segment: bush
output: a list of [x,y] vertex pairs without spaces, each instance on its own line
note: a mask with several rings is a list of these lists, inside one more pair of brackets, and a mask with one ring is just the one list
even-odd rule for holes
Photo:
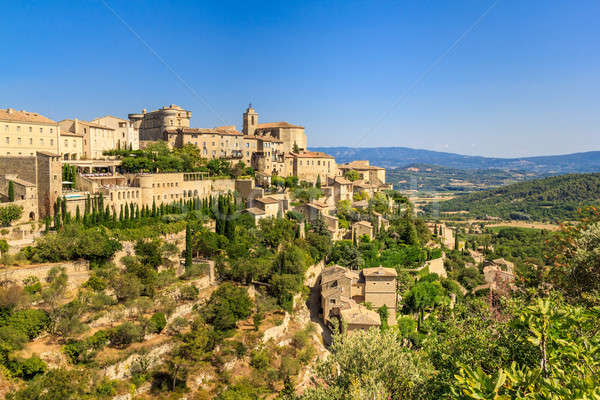
[[43,330],[47,328],[50,321],[47,313],[44,311],[36,309],[28,309],[26,310],[20,310],[15,312],[3,321],[2,315],[0,315],[0,325],[10,326],[26,335],[31,340],[38,336]]
[[119,348],[125,347],[134,342],[138,342],[142,340],[144,335],[142,328],[130,322],[126,322],[111,330],[109,336],[110,342],[112,346]]
[[2,326],[0,329],[0,343],[5,342],[11,349],[22,349],[29,339],[26,333],[19,329],[13,326]]
[[186,285],[180,289],[179,298],[182,300],[196,300],[198,296],[199,292],[199,290],[193,285]]
[[155,312],[157,313],[153,314],[149,321],[147,326],[149,331],[153,333],[160,333],[165,327],[167,323],[165,315],[161,312]]
[[269,357],[267,351],[263,349],[264,350],[256,350],[252,351],[250,358],[250,362],[251,366],[255,368],[260,370],[264,369],[268,367],[270,362]]
[[22,378],[26,380],[29,380],[40,374],[42,374],[46,371],[47,367],[45,363],[39,358],[33,355],[32,357],[25,359],[18,358],[13,360],[9,363],[9,368],[14,375]]

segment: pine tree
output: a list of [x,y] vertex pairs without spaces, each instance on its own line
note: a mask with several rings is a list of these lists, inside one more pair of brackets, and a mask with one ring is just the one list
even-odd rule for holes
[[14,185],[13,181],[9,181],[8,186],[8,197],[10,202],[12,202],[15,200]]

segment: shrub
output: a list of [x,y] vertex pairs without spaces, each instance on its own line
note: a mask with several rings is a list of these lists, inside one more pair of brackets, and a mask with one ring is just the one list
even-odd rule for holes
[[20,218],[23,212],[23,208],[24,207],[12,204],[4,207],[0,207],[0,226],[9,226],[13,222]]
[[26,359],[18,358],[11,360],[9,364],[9,368],[13,374],[27,380],[34,378],[37,374],[42,374],[46,371],[47,367],[45,363],[39,358],[35,356]]
[[160,333],[165,327],[167,323],[165,315],[161,312],[155,312],[157,313],[153,314],[149,321],[147,326],[149,331],[153,333]]
[[38,336],[42,331],[48,327],[49,321],[48,314],[44,311],[36,309],[28,309],[26,310],[20,310],[15,312],[6,319],[4,324],[0,315],[0,324],[10,326],[24,333],[31,340]]
[[13,349],[20,349],[27,343],[29,339],[26,333],[19,329],[13,326],[2,326],[0,329],[0,343],[4,342],[8,345]]
[[179,334],[187,327],[188,323],[188,322],[185,318],[181,317],[177,317],[168,325],[167,329],[167,333],[170,335],[174,336]]
[[130,322],[126,322],[111,330],[109,336],[110,342],[112,346],[119,348],[125,347],[134,342],[142,341],[144,335],[142,328]]
[[269,357],[267,351],[263,349],[264,350],[256,350],[252,351],[250,358],[250,362],[251,366],[255,368],[260,370],[264,369],[268,367],[270,362]]
[[182,300],[196,300],[198,296],[199,292],[199,290],[193,285],[186,285],[180,289],[179,298]]

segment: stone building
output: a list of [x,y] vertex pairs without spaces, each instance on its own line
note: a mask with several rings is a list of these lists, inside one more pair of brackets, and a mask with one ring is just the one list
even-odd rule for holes
[[58,153],[59,149],[59,127],[56,122],[37,113],[25,111],[18,111],[11,108],[0,109],[0,156],[35,156],[36,151],[43,151],[53,153]]
[[131,121],[108,115],[103,117],[97,118],[91,121],[93,123],[114,129],[114,139],[116,142],[116,148],[136,150],[139,149],[139,130],[136,126],[136,124]]
[[210,129],[190,128],[178,128],[165,131],[165,138],[170,147],[182,147],[190,144],[199,148],[201,152],[202,157],[211,159],[220,158],[235,160],[243,159],[242,149],[244,144],[243,135],[236,130],[234,126],[225,126]]
[[145,108],[140,114],[135,113],[127,115],[133,127],[139,131],[139,141],[154,141],[164,139],[164,132],[168,130],[174,130],[180,128],[190,128],[191,111],[185,110],[179,106],[172,104],[148,113]]
[[356,171],[360,175],[360,179],[363,183],[367,184],[378,185],[385,184],[385,169],[380,167],[371,166],[368,160],[359,160],[348,163],[338,165],[339,174],[343,176],[349,171]]
[[243,115],[243,134],[253,136],[264,136],[274,138],[282,141],[283,145],[280,151],[287,152],[291,152],[295,150],[305,150],[307,146],[307,139],[304,127],[291,124],[287,122],[258,123],[258,115],[250,104]]
[[[374,327],[381,325],[380,315],[375,311],[385,305],[389,313],[388,324],[395,324],[397,303],[396,288],[396,280],[397,274],[394,269],[381,267],[367,268],[360,271],[355,271],[336,265],[324,269],[321,275],[321,306],[324,323],[329,324],[341,323],[342,329],[349,331]],[[367,303],[372,310],[367,308]]]
[[83,134],[76,133],[68,131],[61,130],[60,133],[59,148],[59,152],[64,160],[79,160],[85,158],[83,150],[84,137]]
[[81,158],[90,159],[100,159],[104,158],[104,151],[117,149],[117,141],[115,137],[115,129],[95,123],[83,121],[76,118],[74,119],[66,119],[59,122],[59,125],[62,131],[81,136],[83,148]]
[[285,162],[287,175],[293,175],[304,181],[315,183],[320,175],[321,182],[326,182],[328,177],[338,175],[338,170],[334,157],[321,152],[303,151],[297,153],[293,152],[285,154]]
[[34,156],[0,156],[0,196],[6,200],[8,192],[8,182],[12,180],[15,190],[15,203],[24,207],[23,220],[33,220],[53,214],[53,206],[58,196],[62,196],[62,166],[60,154],[56,154],[37,151]]

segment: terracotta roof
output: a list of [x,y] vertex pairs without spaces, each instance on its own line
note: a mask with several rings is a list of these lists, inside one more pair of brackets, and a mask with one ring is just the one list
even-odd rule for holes
[[277,204],[278,202],[278,201],[270,197],[264,197],[260,198],[257,198],[256,201],[266,204]]
[[47,124],[51,124],[56,125],[56,122],[37,113],[29,112],[24,110],[20,111],[8,108],[9,109],[0,109],[0,120],[19,122],[42,123]]
[[297,158],[323,158],[334,159],[334,157],[325,153],[321,152],[303,151],[304,152],[297,153],[291,152],[290,155]]
[[352,184],[352,182],[348,180],[343,177],[339,176],[337,176],[334,178],[334,182],[344,185],[348,185]]
[[[110,128],[110,127],[95,123],[89,122],[82,120],[77,120],[78,124],[83,125],[90,127],[102,129],[111,130],[115,130],[114,128]],[[74,123],[76,121],[73,119],[66,119],[59,122],[69,121]]]
[[261,123],[257,124],[257,129],[270,128],[304,128],[304,127],[291,124],[287,122],[283,121],[279,122],[265,123]]
[[361,269],[364,276],[397,276],[397,271],[393,268],[385,268],[381,266],[377,267]]
[[381,324],[379,315],[376,311],[369,310],[365,307],[360,305],[355,306],[348,309],[341,310],[340,313],[343,321],[349,324],[370,325],[377,326]]
[[251,214],[256,215],[265,215],[265,211],[255,207],[250,207],[252,208],[247,208],[245,211]]
[[269,142],[273,142],[282,143],[284,142],[280,140],[272,137],[266,136],[246,135],[245,134],[244,139],[251,140],[259,140]]
[[183,128],[177,129],[177,131],[186,134],[213,134],[235,136],[241,136],[242,134],[235,129],[232,125],[231,127],[226,127],[204,128]]
[[372,227],[372,224],[370,222],[366,221],[359,221],[353,224],[354,225],[364,225],[362,226]]
[[74,132],[62,130],[60,132],[60,136],[71,136],[83,138],[83,134],[78,134]]
[[19,178],[7,178],[8,181],[12,181],[16,184],[23,186],[30,187],[36,187],[36,184],[34,183],[29,182]]

